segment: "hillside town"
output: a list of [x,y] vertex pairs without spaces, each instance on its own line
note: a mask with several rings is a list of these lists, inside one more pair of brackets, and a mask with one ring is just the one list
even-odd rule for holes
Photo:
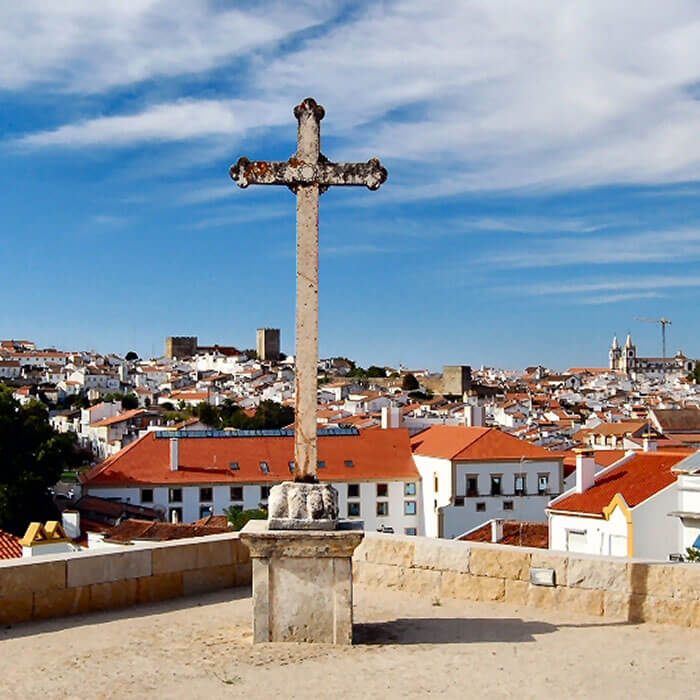
[[[340,517],[363,522],[365,529],[395,534],[510,543],[586,553],[682,559],[700,543],[700,504],[695,499],[700,433],[700,394],[695,361],[680,353],[665,360],[638,357],[632,337],[611,341],[608,366],[553,369],[537,366],[518,371],[463,365],[445,366],[440,374],[421,368],[372,366],[366,369],[345,357],[322,358],[318,367],[319,478],[338,489]],[[281,352],[280,329],[258,328],[255,349],[241,350],[229,345],[200,346],[197,337],[167,337],[161,358],[42,348],[27,340],[0,341],[0,377],[18,404],[43,403],[54,432],[73,436],[84,457],[82,467],[64,475],[52,490],[58,514],[53,525],[27,519],[27,532],[4,533],[0,557],[18,557],[88,547],[123,546],[125,536],[169,538],[231,527],[231,513],[266,512],[270,487],[294,476],[294,359]]]

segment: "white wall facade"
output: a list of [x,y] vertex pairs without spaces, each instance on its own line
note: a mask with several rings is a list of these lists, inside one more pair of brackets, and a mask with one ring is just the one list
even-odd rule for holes
[[574,553],[616,556],[627,556],[628,550],[628,527],[625,515],[619,507],[612,512],[609,521],[602,517],[550,514],[549,522],[550,549],[561,551],[570,551]]
[[669,555],[684,552],[681,548],[681,530],[678,518],[668,515],[677,508],[678,498],[677,482],[670,485],[642,503],[632,509],[633,524],[634,556],[662,560],[668,560]]
[[[368,481],[333,482],[333,486],[338,490],[340,518],[362,520],[367,531],[393,527],[395,534],[424,534],[420,480],[406,481],[389,481]],[[171,521],[171,509],[181,509],[182,515],[181,522],[192,522],[207,515],[210,507],[213,514],[220,515],[230,506],[239,506],[245,510],[254,509],[267,502],[263,489],[268,489],[272,484],[267,484],[213,485],[202,484],[201,488],[212,487],[213,501],[200,501],[200,486],[152,486],[154,500],[143,502],[143,488],[90,487],[86,492],[93,496],[127,502],[132,504],[161,509]],[[231,500],[231,486],[242,488],[242,500]],[[348,503],[360,503],[359,515],[349,515]],[[348,498],[350,484],[358,486],[359,498]],[[181,490],[181,500],[170,500],[170,492],[173,488]],[[383,515],[378,512],[378,503],[385,503],[389,514]],[[380,485],[386,485],[386,496],[378,495],[382,490]]]

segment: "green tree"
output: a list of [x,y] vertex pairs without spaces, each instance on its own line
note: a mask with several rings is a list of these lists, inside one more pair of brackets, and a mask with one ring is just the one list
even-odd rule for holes
[[0,385],[0,528],[19,534],[23,534],[29,522],[56,518],[56,511],[48,489],[58,481],[65,470],[73,469],[80,465],[81,459],[75,444],[76,436],[72,433],[59,434],[49,425],[47,408],[38,402],[30,402],[22,407],[13,397],[9,388]]
[[124,410],[129,410],[138,408],[139,404],[138,397],[134,393],[130,393],[124,395],[121,399],[121,405]]
[[419,388],[419,383],[415,376],[411,373],[408,373],[403,376],[401,385],[403,390],[408,391],[417,391]]
[[134,351],[130,351],[125,355],[125,359],[128,361],[133,361],[138,360],[138,354]]
[[199,420],[206,425],[212,427],[218,427],[220,422],[219,413],[215,408],[206,402],[202,402],[197,405],[196,412]]
[[692,373],[690,373],[688,378],[692,381],[695,381],[695,383],[700,384],[700,363],[697,363]]
[[372,364],[367,370],[367,376],[371,378],[386,378],[386,372],[385,368],[376,366]]
[[232,506],[224,510],[224,513],[227,517],[232,529],[237,531],[242,529],[249,520],[265,520],[268,516],[267,510],[259,508],[258,509],[244,510],[239,506]]

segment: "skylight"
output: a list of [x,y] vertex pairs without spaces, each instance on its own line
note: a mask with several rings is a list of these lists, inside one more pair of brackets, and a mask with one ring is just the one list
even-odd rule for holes
[[345,460],[344,463],[345,467],[349,467],[350,468],[354,467],[354,465],[353,460]]
[[261,460],[260,464],[260,468],[261,472],[265,474],[269,474],[269,466],[267,462]]
[[229,466],[231,470],[239,470],[239,463],[237,462],[231,462]]

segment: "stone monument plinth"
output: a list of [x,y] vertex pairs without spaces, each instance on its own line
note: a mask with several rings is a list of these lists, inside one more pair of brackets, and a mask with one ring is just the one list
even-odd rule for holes
[[303,642],[341,644],[352,644],[352,554],[363,538],[365,533],[355,530],[270,530],[268,521],[248,521],[239,538],[250,550],[253,572],[253,642]]

